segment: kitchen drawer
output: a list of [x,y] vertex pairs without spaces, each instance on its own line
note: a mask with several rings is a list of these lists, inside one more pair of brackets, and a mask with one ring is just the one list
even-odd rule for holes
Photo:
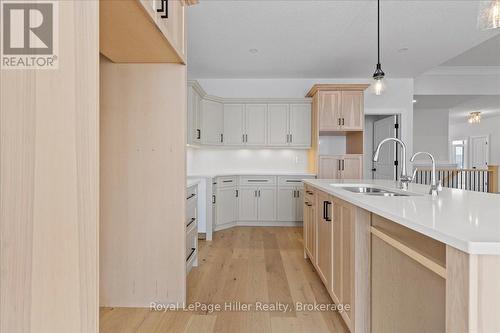
[[188,200],[186,204],[186,224],[187,224],[193,219],[197,219],[197,200]]
[[252,186],[271,185],[275,185],[276,183],[276,176],[240,176],[239,183],[242,186]]
[[197,247],[198,235],[198,230],[197,226],[193,227],[190,227],[187,234],[186,235],[186,261],[188,261],[197,253],[193,253],[193,248],[196,252]]
[[303,185],[302,180],[302,179],[311,178],[308,176],[278,176],[278,185],[281,186],[295,186],[293,187],[301,186]]
[[309,186],[306,185],[305,188],[304,195],[304,199],[307,203],[308,202],[312,204],[315,204],[315,193],[313,189]]
[[215,182],[217,187],[219,188],[223,187],[227,187],[236,186],[237,184],[237,177],[235,176],[225,176],[223,177],[217,177]]
[[196,201],[197,191],[197,185],[194,185],[188,188],[187,187],[186,194],[186,200],[190,201]]

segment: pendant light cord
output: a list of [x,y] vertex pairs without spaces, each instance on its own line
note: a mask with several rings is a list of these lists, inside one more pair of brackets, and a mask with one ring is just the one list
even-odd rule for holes
[[377,44],[378,54],[378,64],[380,64],[380,0],[377,0],[377,40],[378,46]]

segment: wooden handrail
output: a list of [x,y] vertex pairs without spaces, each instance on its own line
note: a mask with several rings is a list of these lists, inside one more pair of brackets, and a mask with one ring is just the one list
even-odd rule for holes
[[490,180],[488,186],[488,192],[493,193],[497,193],[498,191],[498,172],[499,166],[497,165],[489,165],[488,167],[488,171],[490,175]]

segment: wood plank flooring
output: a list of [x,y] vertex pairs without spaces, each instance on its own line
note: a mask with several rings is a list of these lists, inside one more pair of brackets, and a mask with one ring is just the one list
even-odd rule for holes
[[250,311],[221,311],[211,312],[206,310],[154,312],[149,309],[131,308],[100,308],[100,333],[146,332],[151,333],[170,332],[174,333],[233,332],[312,333],[332,332],[343,333],[348,331],[339,314],[335,312],[305,312],[292,310],[284,312],[280,311],[265,312],[255,310],[256,302],[275,304],[277,302],[291,306],[296,302],[309,303],[330,304],[332,301],[309,260],[303,259],[302,228],[278,227],[237,227],[214,233],[213,242],[200,241],[199,266],[191,271],[188,277],[187,304],[219,304],[224,308],[225,304],[249,304],[254,308]]

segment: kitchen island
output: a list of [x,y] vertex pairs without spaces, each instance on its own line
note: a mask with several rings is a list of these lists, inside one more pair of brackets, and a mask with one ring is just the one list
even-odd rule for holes
[[445,188],[436,198],[428,194],[429,186],[410,184],[408,191],[398,190],[396,182],[383,180],[312,180],[305,180],[304,213],[304,253],[311,261],[335,303],[350,304],[352,310],[341,313],[351,332],[500,332],[500,321],[496,312],[500,305],[500,195],[474,192]]

